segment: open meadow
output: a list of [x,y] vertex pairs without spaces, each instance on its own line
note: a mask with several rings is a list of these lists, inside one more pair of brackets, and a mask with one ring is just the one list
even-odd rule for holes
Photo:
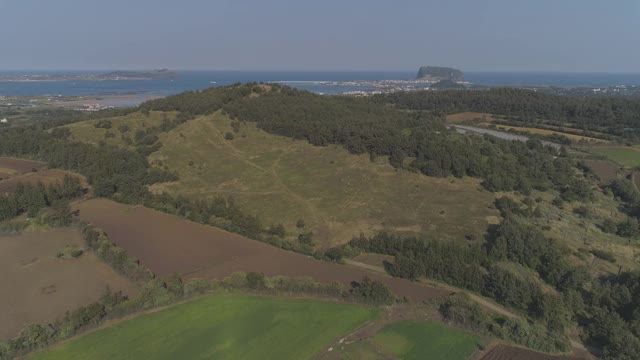
[[640,149],[629,147],[617,146],[615,147],[594,147],[587,149],[591,152],[605,156],[611,160],[625,166],[632,167],[640,166]]
[[308,359],[324,347],[378,315],[379,311],[354,305],[308,300],[232,295],[219,295],[204,298],[156,312],[141,315],[131,320],[121,322],[65,343],[48,351],[37,353],[30,358],[38,360],[109,359],[242,359]]
[[77,230],[68,228],[34,232],[25,232],[18,235],[0,236],[0,287],[2,294],[0,298],[0,341],[17,335],[24,325],[30,323],[49,323],[64,315],[64,313],[98,300],[108,286],[115,291],[119,290],[128,295],[136,294],[137,290],[132,284],[117,274],[109,266],[99,261],[92,253],[85,253],[77,258],[60,258],[56,255],[67,247],[82,249],[84,242]]
[[[405,171],[396,171],[383,157],[372,163],[368,155],[353,155],[340,146],[317,147],[307,142],[269,134],[256,128],[253,123],[240,123],[237,133],[232,130],[231,121],[225,116],[218,113],[211,116],[196,118],[159,137],[164,147],[150,155],[150,163],[178,172],[180,178],[178,182],[154,185],[152,191],[166,191],[198,199],[232,195],[236,204],[245,212],[259,217],[265,225],[282,222],[290,234],[312,231],[323,247],[346,242],[361,233],[370,234],[383,229],[406,235],[422,233],[444,240],[461,240],[466,235],[482,236],[490,222],[495,221],[498,212],[489,208],[495,196],[480,187],[480,180],[471,178],[435,178]],[[299,218],[305,222],[304,229],[295,229]],[[227,133],[233,134],[233,140],[224,139]]]
[[104,230],[111,241],[121,247],[158,275],[180,274],[188,278],[200,278],[221,279],[235,272],[261,272],[268,276],[309,277],[321,282],[339,282],[348,287],[352,281],[361,281],[365,275],[385,283],[396,295],[418,301],[448,296],[448,291],[433,288],[407,280],[369,272],[364,270],[318,260],[302,254],[288,251],[210,226],[199,224],[174,216],[139,206],[130,206],[103,199],[94,199],[74,205],[79,211],[80,218],[88,221]]

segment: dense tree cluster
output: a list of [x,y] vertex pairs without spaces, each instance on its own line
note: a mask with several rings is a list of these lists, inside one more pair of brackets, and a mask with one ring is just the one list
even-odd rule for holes
[[228,103],[222,108],[234,119],[256,122],[258,127],[268,132],[298,139],[304,139],[315,145],[341,144],[349,151],[356,154],[370,153],[372,157],[387,155],[392,166],[418,171],[430,176],[471,176],[485,179],[484,186],[491,191],[514,190],[529,191],[532,187],[544,190],[554,186],[567,189],[584,188],[575,177],[571,161],[558,155],[557,150],[544,146],[537,140],[524,143],[499,139],[493,137],[465,136],[447,130],[442,121],[428,114],[403,112],[373,102],[369,99],[346,97],[326,97],[285,87],[274,87],[271,91],[256,97],[245,97]]
[[47,161],[50,168],[61,168],[71,170],[84,175],[93,187],[94,195],[104,197],[111,197],[126,202],[140,202],[149,194],[145,186],[158,180],[175,179],[175,175],[159,169],[155,170],[151,173],[150,167],[145,155],[125,149],[107,145],[97,146],[89,144],[69,141],[58,139],[35,126],[5,128],[0,131],[0,155],[31,158]]
[[501,339],[533,349],[545,352],[559,352],[567,350],[567,345],[564,338],[554,337],[549,336],[547,329],[543,326],[519,319],[508,317],[497,316],[496,314],[490,314],[484,310],[465,293],[458,293],[447,298],[440,306],[439,310],[446,322],[468,329],[474,332]]
[[415,280],[423,276],[444,281],[449,284],[485,294],[510,307],[518,308],[526,312],[542,301],[542,294],[538,286],[530,281],[522,279],[497,265],[497,261],[488,255],[485,249],[478,245],[461,245],[453,242],[425,241],[415,238],[401,238],[385,233],[379,233],[370,238],[362,236],[352,239],[348,244],[350,251],[379,253],[394,256],[394,263],[385,263],[385,268],[391,275]]
[[[56,183],[46,186],[41,181],[35,185],[19,183],[14,192],[6,194],[0,194],[0,221],[10,219],[22,214],[26,213],[28,217],[35,217],[41,209],[55,205],[58,207],[60,203],[66,204],[70,200],[82,195],[83,189],[78,179],[67,175],[63,179],[62,183]],[[68,222],[69,213],[60,215],[65,219],[58,219],[64,223]]]
[[466,90],[402,92],[374,96],[373,101],[381,103],[394,104],[402,109],[423,110],[441,114],[448,114],[468,111],[504,115],[510,118],[516,118],[529,124],[545,124],[564,127],[568,124],[579,129],[604,132],[636,141],[640,140],[640,100],[633,98],[607,97],[579,97],[552,95],[536,91],[513,88],[494,88],[487,90]]
[[143,284],[154,278],[154,274],[150,270],[139,264],[139,262],[128,254],[125,250],[112,243],[103,231],[91,225],[84,225],[82,228],[82,235],[88,248],[94,251],[97,257],[108,264],[119,273],[136,283]]
[[218,110],[224,105],[232,101],[249,95],[254,92],[260,92],[260,86],[254,83],[248,83],[243,85],[239,84],[235,84],[224,87],[214,87],[203,90],[189,91],[159,99],[151,100],[140,105],[139,109],[143,111],[177,111],[188,114],[192,116],[210,114]]
[[[567,251],[558,243],[545,237],[538,229],[520,220],[511,212],[500,226],[491,231],[484,246],[420,240],[415,238],[400,238],[382,232],[370,238],[362,236],[353,239],[340,250],[340,255],[351,255],[363,252],[381,253],[394,256],[394,263],[385,263],[385,268],[391,275],[415,280],[422,276],[440,280],[456,286],[474,291],[494,299],[499,303],[526,313],[546,325],[546,336],[557,339],[565,339],[565,327],[572,318],[584,326],[588,342],[602,348],[607,359],[630,358],[640,350],[640,272],[623,272],[618,275],[602,279],[592,278],[585,267],[577,266],[567,261]],[[542,290],[541,286],[532,280],[524,278],[502,266],[503,262],[513,262],[536,271],[545,282],[557,289],[558,295],[553,295]],[[455,319],[455,313],[447,314]]]

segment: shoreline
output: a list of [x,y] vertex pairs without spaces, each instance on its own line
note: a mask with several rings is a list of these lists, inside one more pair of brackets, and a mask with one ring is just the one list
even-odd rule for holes
[[48,107],[87,110],[87,111],[113,107],[117,108],[137,106],[146,101],[164,97],[164,96],[148,94],[149,93],[138,93],[133,92],[124,94],[101,94],[73,96],[59,95],[25,96],[0,96],[0,108],[35,108]]

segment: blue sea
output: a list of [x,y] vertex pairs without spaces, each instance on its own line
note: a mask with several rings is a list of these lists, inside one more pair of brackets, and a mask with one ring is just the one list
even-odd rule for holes
[[[133,94],[138,95],[140,99],[152,96],[165,96],[189,90],[201,89],[214,86],[222,86],[240,82],[278,82],[301,89],[324,94],[334,94],[352,91],[369,91],[375,88],[361,85],[347,84],[335,85],[330,82],[381,80],[413,80],[417,71],[179,71],[176,79],[146,80],[76,81],[10,82],[0,82],[0,96],[23,96],[54,95],[72,96],[95,95],[118,95]],[[465,72],[465,79],[473,84],[495,86],[533,86],[537,85],[580,86],[640,85],[640,74],[601,73],[519,72],[470,72]],[[93,74],[101,74],[109,71],[0,71],[0,76],[30,75]]]

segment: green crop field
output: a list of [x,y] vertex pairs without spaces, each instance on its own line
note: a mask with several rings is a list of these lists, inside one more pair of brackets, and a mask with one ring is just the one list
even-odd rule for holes
[[[258,129],[252,123],[242,123],[233,140],[224,140],[224,134],[233,131],[226,116],[218,113],[190,121],[159,137],[164,147],[149,156],[153,164],[176,171],[180,178],[179,182],[152,187],[154,191],[167,191],[199,199],[217,196],[232,196],[243,211],[257,215],[266,226],[282,222],[292,238],[298,233],[312,231],[320,245],[343,243],[363,232],[367,235],[384,229],[404,234],[425,233],[444,240],[463,239],[466,234],[475,234],[479,239],[486,230],[489,221],[496,221],[497,211],[489,209],[495,195],[482,189],[477,179],[434,178],[406,171],[395,171],[384,158],[371,163],[368,155],[352,155],[340,146],[316,147],[304,141],[272,135]],[[298,230],[295,225],[298,219],[303,219],[306,227]]]
[[465,360],[478,349],[482,341],[479,337],[448,328],[441,323],[420,321],[402,321],[387,326],[377,333],[374,339],[385,351],[403,359],[458,360]]
[[209,297],[141,316],[100,330],[63,344],[48,351],[35,354],[31,359],[110,359],[282,359],[302,359],[309,358],[340,337],[350,332],[363,323],[377,316],[379,311],[353,305],[308,300],[262,297],[222,295]]
[[632,167],[640,166],[640,150],[624,147],[620,147],[602,148],[598,147],[590,149],[591,152],[607,156],[610,159],[618,163]]

